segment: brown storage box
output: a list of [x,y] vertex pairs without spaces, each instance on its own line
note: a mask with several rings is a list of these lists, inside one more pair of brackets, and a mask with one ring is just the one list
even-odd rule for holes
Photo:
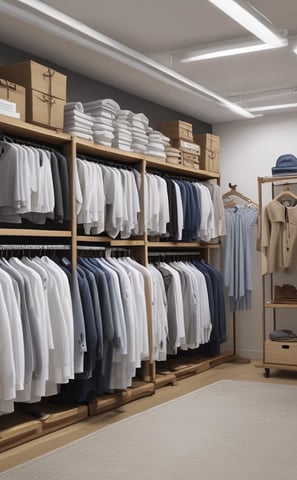
[[199,144],[202,148],[207,149],[211,151],[218,152],[220,151],[220,137],[208,133],[206,134],[194,134],[194,141]]
[[200,147],[198,144],[188,141],[186,141],[182,139],[174,140],[174,138],[171,142],[172,146],[177,148],[184,152],[184,153],[188,153],[196,155],[200,155]]
[[21,120],[25,121],[26,117],[25,116],[26,112],[25,107],[26,98],[25,93],[26,95],[26,89],[22,86],[16,84],[7,80],[0,78],[0,98],[14,103],[16,104],[16,110],[20,115]]
[[194,168],[199,169],[200,167],[199,160],[199,156],[197,155],[185,152],[182,152],[182,162],[184,166],[190,168]]
[[171,139],[184,139],[189,141],[193,141],[192,125],[189,123],[183,121],[177,120],[174,121],[160,122],[157,125],[157,130],[158,130],[166,135]]
[[220,171],[220,163],[219,152],[212,151],[204,148],[201,148],[200,163],[200,169],[215,173],[219,173]]
[[67,77],[59,72],[30,60],[28,61],[0,67],[0,77],[4,78],[10,81],[21,85],[26,88],[26,121],[32,123],[57,129],[63,129],[64,119],[64,106],[66,102],[66,89]]
[[34,90],[27,92],[26,114],[26,118],[27,122],[56,129],[63,129],[64,121],[64,108],[65,102],[61,99],[50,96]]
[[46,66],[41,65],[31,60],[23,62],[0,67],[0,77],[9,80],[25,87],[28,91],[35,90],[66,101],[66,89],[67,77],[64,75]]
[[288,365],[297,366],[297,342],[279,342],[268,340],[264,344],[264,363],[268,363]]

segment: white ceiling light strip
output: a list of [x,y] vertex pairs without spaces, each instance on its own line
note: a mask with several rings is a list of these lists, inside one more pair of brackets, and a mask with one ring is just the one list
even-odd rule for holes
[[208,0],[211,3],[257,37],[265,43],[275,47],[280,47],[288,44],[288,40],[281,35],[276,28],[249,3],[243,0]]
[[[53,8],[38,0],[9,0],[11,1],[0,0],[0,7],[2,11],[19,19],[25,21],[52,32],[61,37],[72,41],[80,45],[84,44],[88,48],[95,50],[132,67],[148,74],[162,81],[166,81],[172,85],[187,90],[204,97],[216,103],[245,118],[254,118],[254,115],[244,108],[229,101],[223,97],[204,86],[193,81],[160,63],[121,43],[91,28],[71,17]],[[24,6],[29,8],[32,11],[25,11]]]
[[172,57],[182,63],[186,63],[206,60],[230,56],[250,53],[273,49],[278,47],[272,46],[255,40],[251,41],[236,42],[224,44],[218,44],[210,45],[200,49],[189,51],[182,53],[173,54]]
[[289,103],[285,104],[280,104],[264,106],[256,107],[254,107],[247,109],[251,112],[261,112],[277,110],[286,109],[297,108],[297,103]]

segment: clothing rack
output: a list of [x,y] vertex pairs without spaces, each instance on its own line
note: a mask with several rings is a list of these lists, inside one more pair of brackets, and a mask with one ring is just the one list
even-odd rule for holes
[[0,246],[0,250],[70,250],[70,245],[46,245],[36,244],[32,245],[26,244],[1,244]]
[[77,154],[76,156],[78,159],[90,161],[96,163],[102,164],[103,165],[126,170],[132,171],[135,169],[129,165],[117,163],[107,159],[90,156],[81,154]]
[[147,173],[159,176],[160,177],[167,179],[176,180],[180,180],[189,182],[193,183],[203,183],[201,180],[200,178],[198,182],[197,178],[193,179],[192,177],[180,176],[175,175],[168,173],[163,173],[158,170],[155,170],[151,168],[147,168]]
[[78,245],[77,247],[77,251],[80,252],[84,252],[84,251],[89,253],[92,252],[99,252],[104,253],[104,257],[107,258],[111,257],[115,257],[118,255],[116,254],[121,254],[122,257],[125,256],[133,257],[133,254],[130,249],[128,249],[124,247],[114,247],[94,246]]
[[4,141],[8,143],[14,143],[31,147],[45,149],[52,152],[59,151],[58,147],[53,148],[52,145],[48,145],[43,143],[31,141],[24,139],[12,136],[13,137],[1,134],[0,137],[0,141]]
[[[229,188],[231,189],[222,196],[224,204],[224,208],[232,208],[237,207],[238,203],[236,203],[235,199],[239,199],[241,201],[240,205],[253,206],[259,209],[259,205],[252,200],[248,197],[241,193],[237,189],[237,185],[233,185],[229,181]],[[238,363],[250,363],[250,359],[238,357],[237,353],[236,340],[236,314],[234,311],[232,314],[232,321],[233,325],[232,329],[233,331],[233,353],[235,357],[235,361]]]
[[193,255],[197,256],[201,256],[201,253],[198,251],[186,251],[180,250],[182,251],[178,251],[154,252],[149,252],[148,255],[149,257],[160,256],[165,256],[163,257],[170,256],[193,256]]

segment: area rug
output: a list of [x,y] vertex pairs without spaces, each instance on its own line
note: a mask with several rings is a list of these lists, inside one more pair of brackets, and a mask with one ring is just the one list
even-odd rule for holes
[[0,474],[0,480],[83,480],[87,479],[116,480],[213,480],[297,480],[297,386],[253,382],[231,381],[227,380],[215,383],[186,395],[106,427],[81,439]]

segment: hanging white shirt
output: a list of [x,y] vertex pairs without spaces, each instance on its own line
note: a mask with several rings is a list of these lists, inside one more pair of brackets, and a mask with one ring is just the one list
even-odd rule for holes
[[[15,390],[23,390],[24,386],[25,360],[23,333],[20,311],[17,302],[11,277],[4,271],[0,269],[0,283],[9,319],[12,335],[12,342],[14,359],[15,377]],[[6,364],[4,363],[1,368],[6,368]]]

